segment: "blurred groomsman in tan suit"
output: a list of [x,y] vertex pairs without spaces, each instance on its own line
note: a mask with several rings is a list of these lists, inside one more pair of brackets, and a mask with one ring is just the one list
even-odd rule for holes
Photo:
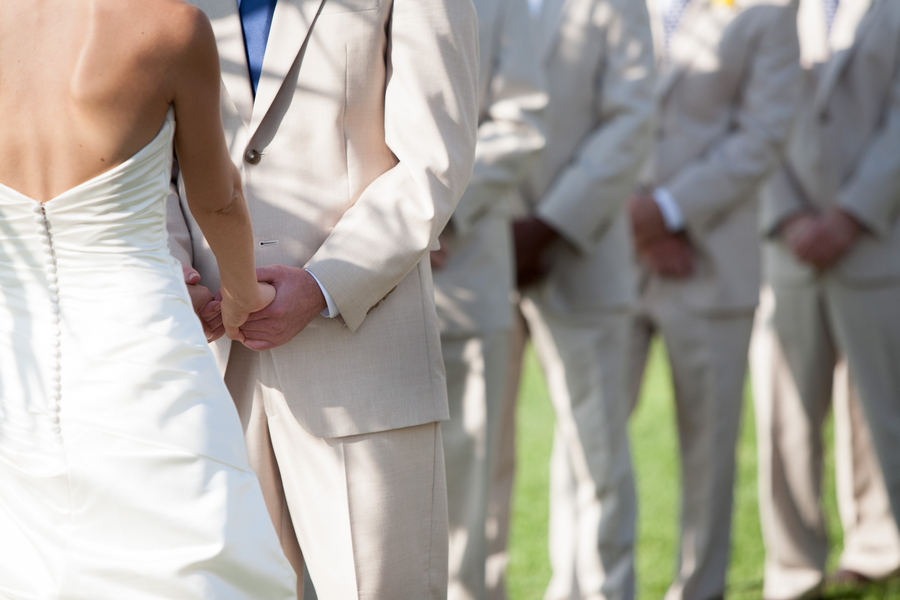
[[724,597],[729,551],[736,447],[753,315],[759,294],[759,243],[757,235],[757,189],[776,166],[796,107],[799,69],[795,2],[783,0],[649,0],[661,73],[658,81],[655,144],[642,178],[646,191],[637,192],[629,204],[640,263],[640,303],[632,334],[632,394],[636,403],[652,337],[659,333],[666,344],[673,374],[682,467],[681,536],[677,576],[666,595],[667,600],[711,600]]
[[[276,286],[276,301],[245,324],[246,345],[222,338],[214,347],[244,425],[249,454],[285,551],[303,581],[304,560],[320,599],[446,599],[448,566],[446,483],[439,421],[448,417],[445,379],[428,256],[470,179],[477,123],[477,20],[471,0],[241,0],[191,0],[209,16],[217,38],[222,68],[222,115],[233,160],[241,169],[257,247],[258,276]],[[203,287],[218,288],[216,263],[185,204],[173,198],[168,219],[173,255],[199,270]],[[217,324],[214,318],[208,325],[214,338]],[[195,299],[205,290],[193,286]]]
[[[833,406],[835,470],[838,507],[843,534],[843,547],[838,563],[838,571],[827,580],[847,586],[881,579],[900,571],[900,538],[881,471],[855,383],[851,381],[847,360],[836,353],[831,342],[820,338],[802,342],[805,351],[813,344],[824,344],[826,348],[816,349],[826,361],[816,365],[817,372],[805,374],[804,383],[796,382],[776,335],[772,330],[775,301],[772,288],[765,286],[757,316],[751,349],[751,363],[756,414],[760,510],[767,553],[766,568],[766,599],[817,597],[826,580],[824,571],[829,549],[825,518],[821,504],[823,449],[822,431],[829,406]],[[800,398],[801,387],[808,396]]]
[[[838,366],[835,405],[835,422],[837,441],[838,466],[850,464],[854,470],[839,479],[842,517],[850,529],[840,567],[874,578],[886,575],[899,566],[897,528],[886,513],[889,505],[895,517],[900,517],[900,320],[900,75],[900,4],[890,0],[841,0],[840,4],[821,0],[801,0],[800,25],[804,70],[801,108],[784,162],[762,194],[765,270],[770,287],[761,308],[760,329],[753,355],[760,459],[760,504],[766,550],[764,597],[775,600],[799,598],[819,593],[828,552],[821,505],[822,428],[831,399],[832,379]],[[847,390],[858,391],[858,401],[847,401]],[[869,428],[862,425],[858,405],[862,406]],[[872,448],[883,469],[879,475]]]
[[432,252],[437,313],[440,322],[442,350],[447,373],[450,419],[441,424],[446,462],[450,532],[449,600],[485,600],[486,516],[490,478],[499,414],[505,396],[512,317],[513,265],[511,230],[511,196],[544,145],[541,118],[547,99],[533,43],[527,0],[474,0],[479,22],[479,124],[473,177],[440,240],[442,249]]
[[[550,551],[553,574],[545,599],[600,598],[627,600],[634,597],[633,551],[635,511],[634,487],[626,429],[628,312],[635,299],[631,246],[625,204],[648,147],[652,109],[653,42],[645,5],[631,0],[531,0],[536,45],[549,90],[547,148],[521,188],[521,216],[514,224],[518,284],[521,291],[520,307],[546,375],[557,418],[551,473]],[[491,502],[497,509],[493,525],[505,534],[509,502],[508,488]],[[513,365],[521,365],[525,337],[519,334],[512,352]],[[504,419],[510,419],[518,381],[509,389]],[[512,435],[502,439],[501,456],[512,456]],[[492,572],[491,582],[496,586],[501,578]]]

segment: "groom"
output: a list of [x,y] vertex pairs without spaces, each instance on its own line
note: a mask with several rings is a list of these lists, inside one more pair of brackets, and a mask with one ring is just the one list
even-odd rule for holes
[[[244,426],[249,455],[285,551],[299,576],[307,567],[320,598],[445,598],[447,581],[447,499],[439,422],[449,416],[428,254],[468,182],[474,158],[477,99],[477,25],[472,0],[332,0],[222,0],[190,0],[209,16],[218,42],[222,72],[221,110],[232,159],[242,170],[245,194],[253,222],[260,278],[277,287],[276,301],[244,324],[245,344],[221,339],[213,345]],[[209,290],[220,286],[216,263],[186,205],[182,184],[169,201],[170,248],[177,259],[196,268]],[[214,302],[203,313],[214,339],[219,334]],[[206,292],[191,279],[195,300]]]

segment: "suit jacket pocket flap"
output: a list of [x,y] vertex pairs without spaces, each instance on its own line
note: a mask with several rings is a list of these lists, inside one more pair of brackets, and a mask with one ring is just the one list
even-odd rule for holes
[[322,14],[367,11],[380,9],[381,0],[326,0],[320,13]]

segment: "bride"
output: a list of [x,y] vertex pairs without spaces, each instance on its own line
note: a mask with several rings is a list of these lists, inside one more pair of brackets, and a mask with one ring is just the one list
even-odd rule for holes
[[2,0],[0,8],[0,599],[142,600],[224,599],[284,600],[295,597],[295,577],[281,551],[258,484],[247,462],[240,423],[193,311],[180,267],[167,253],[164,211],[174,142],[192,210],[218,260],[222,278],[222,316],[228,336],[242,341],[239,325],[274,298],[274,289],[255,280],[250,224],[237,171],[229,159],[219,114],[219,65],[212,29],[201,12],[177,0]]

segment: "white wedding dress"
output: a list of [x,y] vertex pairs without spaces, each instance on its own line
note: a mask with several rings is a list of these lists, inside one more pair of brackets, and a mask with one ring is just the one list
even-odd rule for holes
[[175,125],[171,111],[155,139],[124,163],[43,204],[0,184],[0,597],[4,600],[286,600],[295,597],[295,576],[281,550],[258,483],[248,463],[239,419],[190,303],[180,266],[167,251],[165,208]]

